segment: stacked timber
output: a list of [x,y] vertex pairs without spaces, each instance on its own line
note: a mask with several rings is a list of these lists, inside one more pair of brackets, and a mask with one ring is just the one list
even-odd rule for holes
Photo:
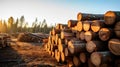
[[18,36],[17,40],[23,42],[36,42],[43,43],[41,42],[47,43],[48,41],[47,37],[48,39],[48,35],[47,34],[37,33],[20,33]]
[[120,67],[120,11],[107,11],[104,15],[102,14],[92,14],[82,13],[78,13],[77,18],[77,20],[68,20],[68,24],[58,24],[51,32],[50,30],[50,35],[48,39],[48,43],[46,43],[46,47],[45,48],[49,53],[49,54],[57,60],[57,62],[63,63],[67,63],[68,67],[105,67]]
[[10,46],[10,36],[9,35],[4,33],[0,33],[0,49],[5,47]]

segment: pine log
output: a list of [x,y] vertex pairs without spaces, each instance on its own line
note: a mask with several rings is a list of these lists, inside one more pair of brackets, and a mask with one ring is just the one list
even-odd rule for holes
[[55,28],[56,29],[60,29],[60,25],[61,25],[59,22]]
[[71,54],[75,54],[86,51],[85,46],[86,46],[86,42],[78,40],[73,40],[75,41],[69,41],[68,48]]
[[114,32],[113,31],[112,29],[108,28],[101,28],[98,34],[99,34],[99,38],[103,41],[107,41],[108,40],[112,37]]
[[65,49],[66,45],[64,44],[59,44],[58,47],[59,52],[63,52]]
[[52,31],[53,36],[54,35],[59,34],[62,32],[60,31],[62,30],[58,29],[53,28]]
[[64,62],[66,61],[66,58],[64,52],[61,52],[61,56],[59,57],[61,57],[61,61]]
[[50,56],[54,57],[55,56],[55,52],[53,50],[51,54],[53,55]]
[[55,39],[55,44],[58,44],[58,41],[60,37],[60,34],[56,34]]
[[67,62],[67,67],[74,67],[74,64],[72,60]]
[[82,52],[81,52],[79,56],[79,58],[82,63],[86,63],[88,59],[89,55],[88,53]]
[[70,38],[65,38],[65,45],[68,45],[68,43],[72,38],[73,40],[77,38],[74,37],[68,37]]
[[85,37],[85,40],[88,42],[92,40],[94,40],[98,39],[98,34],[94,32],[90,31],[88,31],[84,33]]
[[94,51],[101,51],[108,50],[107,43],[100,41],[90,41],[88,42],[87,42],[86,46],[86,50],[90,53],[92,53]]
[[66,57],[70,57],[73,56],[70,52],[66,46],[64,53]]
[[55,58],[57,61],[58,62],[62,61],[61,60],[60,57],[60,53],[56,48],[55,53]]
[[89,31],[91,27],[91,23],[94,21],[84,21],[83,24],[83,30],[85,31]]
[[55,40],[56,36],[54,34],[52,37],[52,44],[55,44]]
[[60,27],[61,30],[66,29],[68,29],[68,25],[66,24],[61,24]]
[[69,38],[70,37],[74,37],[75,36],[72,32],[71,30],[66,31],[64,30],[62,31],[61,32],[61,39]]
[[77,20],[79,21],[92,20],[100,20],[104,18],[104,15],[102,14],[94,14],[82,13],[78,13],[77,16]]
[[120,21],[120,11],[107,11],[104,16],[105,24],[108,25],[113,25],[117,22]]
[[108,51],[104,51],[106,52],[94,52],[92,53],[90,58],[92,63],[96,66],[100,66],[102,64],[108,64],[112,62],[114,57],[115,56],[111,55],[113,54]]
[[101,28],[105,27],[105,21],[103,20],[94,20],[91,25],[91,30],[94,32],[98,32]]
[[58,40],[58,45],[61,44],[65,44],[65,40],[60,38]]
[[120,39],[111,39],[110,41],[109,39],[109,43],[108,46],[110,51],[115,55],[119,55],[120,57]]
[[76,67],[80,66],[81,62],[77,56],[74,56],[73,58],[73,62]]
[[82,31],[82,30],[83,24],[82,26],[83,22],[82,21],[78,21],[77,26],[77,31]]
[[118,38],[120,38],[120,21],[116,23],[114,29],[115,33]]
[[78,21],[76,20],[68,20],[68,27],[72,27],[76,26]]
[[85,32],[83,31],[81,31],[79,35],[80,40],[85,40]]
[[72,29],[72,33],[77,33],[78,32],[77,29],[78,29],[77,26],[70,28]]

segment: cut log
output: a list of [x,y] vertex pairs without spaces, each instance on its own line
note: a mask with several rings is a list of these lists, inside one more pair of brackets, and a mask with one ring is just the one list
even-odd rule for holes
[[58,44],[58,41],[60,37],[60,34],[56,34],[55,39],[55,44]]
[[120,21],[116,23],[114,29],[115,33],[118,38],[120,38]]
[[54,35],[59,34],[62,32],[60,31],[62,30],[58,29],[53,28],[52,31],[53,36]]
[[66,60],[64,52],[61,52],[61,57],[60,55],[61,58],[62,63],[63,62],[67,61]]
[[111,55],[113,54],[108,51],[104,51],[106,52],[94,52],[92,53],[90,58],[92,63],[96,66],[100,66],[102,64],[108,64],[112,62],[114,57],[115,56]]
[[55,28],[56,29],[60,29],[60,25],[62,24],[58,23]]
[[64,53],[66,57],[70,57],[73,56],[70,52],[66,46]]
[[89,31],[91,27],[91,23],[94,21],[84,21],[83,24],[83,30],[85,31]]
[[103,41],[106,41],[110,39],[110,36],[111,38],[113,34],[113,30],[109,28],[101,28],[98,34],[99,34],[99,38]]
[[72,39],[77,39],[74,37],[68,37],[70,38],[65,38],[65,45],[68,45],[68,42]]
[[60,38],[58,40],[58,44],[65,44],[65,40]]
[[85,32],[83,31],[81,31],[79,35],[80,40],[85,40]]
[[56,48],[55,53],[55,59],[58,61],[56,62],[60,62],[60,53]]
[[120,57],[120,39],[111,39],[109,42],[108,46],[110,51],[115,55],[119,55]]
[[86,46],[86,42],[78,40],[74,40],[76,41],[69,41],[68,48],[71,54],[75,54],[86,51],[85,46]]
[[104,16],[105,24],[108,25],[113,25],[117,22],[120,21],[120,11],[107,11]]
[[[87,42],[86,46],[86,50],[90,53],[92,53],[94,51],[101,51],[108,50],[107,45],[107,43],[99,41],[91,41]],[[104,47],[104,48],[103,49],[103,47]]]
[[59,52],[63,52],[65,49],[66,45],[64,44],[59,44],[58,47]]
[[68,27],[72,27],[76,26],[78,21],[76,20],[68,20]]
[[54,57],[55,56],[55,52],[53,51],[52,50],[51,56]]
[[67,67],[74,67],[74,65],[73,61],[68,61],[67,63]]
[[73,62],[76,67],[80,66],[81,62],[77,56],[74,56],[73,58]]
[[54,34],[52,37],[52,44],[55,44],[55,40],[56,36]]
[[82,63],[86,63],[88,59],[89,55],[88,53],[82,52],[81,54],[80,52],[79,58]]
[[100,20],[104,18],[104,15],[102,14],[94,14],[82,13],[78,13],[77,15],[77,19],[78,21],[91,20]]
[[61,24],[60,27],[61,30],[66,29],[68,29],[68,25],[66,24]]
[[77,26],[77,31],[80,31],[78,32],[82,31],[82,28],[83,24],[82,26],[83,22],[82,21],[78,21]]
[[67,32],[63,31],[61,33],[61,39],[69,38],[70,37],[74,37],[75,36],[72,32],[71,30],[71,32],[69,31],[70,32],[65,31]]
[[92,40],[94,40],[98,39],[98,34],[94,32],[90,31],[88,31],[84,33],[85,37],[85,40],[88,42]]
[[91,30],[94,32],[98,32],[101,28],[105,27],[105,21],[103,20],[96,20],[92,22],[91,26]]

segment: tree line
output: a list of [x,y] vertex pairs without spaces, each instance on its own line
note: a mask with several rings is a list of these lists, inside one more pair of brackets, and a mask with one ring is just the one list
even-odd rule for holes
[[11,18],[10,16],[6,22],[6,20],[2,20],[1,18],[0,23],[0,32],[3,33],[14,33],[27,32],[36,33],[40,32],[45,33],[49,33],[49,32],[53,27],[54,26],[48,27],[47,23],[45,19],[41,22],[40,20],[38,23],[37,17],[33,23],[32,21],[32,26],[30,27],[28,26],[28,22],[26,22],[24,16],[19,17],[21,18],[14,19],[11,15]]

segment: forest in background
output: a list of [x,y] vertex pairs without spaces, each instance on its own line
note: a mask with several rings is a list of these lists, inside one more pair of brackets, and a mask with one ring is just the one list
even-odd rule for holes
[[7,19],[9,20],[2,20],[1,18],[0,23],[0,32],[3,33],[11,33],[9,34],[14,33],[18,33],[25,32],[38,33],[42,33],[40,32],[45,33],[49,33],[49,32],[53,27],[54,26],[49,26],[49,28],[46,21],[45,18],[42,22],[37,20],[37,19],[36,17],[35,21],[32,22],[32,26],[30,27],[28,26],[28,22],[26,22],[24,16],[19,17],[21,18],[14,19],[12,16]]

